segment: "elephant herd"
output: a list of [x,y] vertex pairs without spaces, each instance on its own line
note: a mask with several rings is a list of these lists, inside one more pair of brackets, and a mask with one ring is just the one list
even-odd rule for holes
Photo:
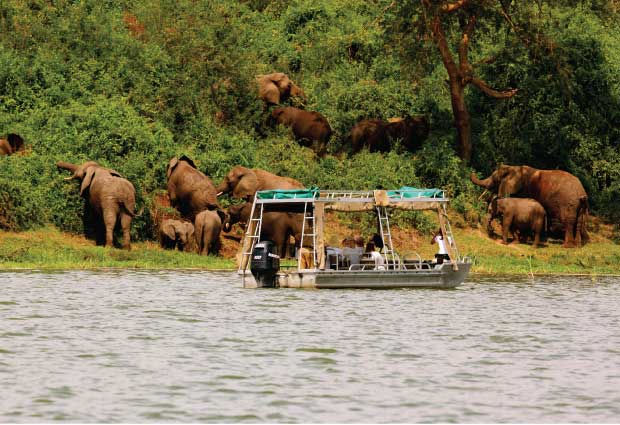
[[[218,253],[220,246],[220,232],[229,232],[234,224],[243,225],[248,222],[255,193],[260,190],[304,188],[302,184],[294,179],[275,175],[264,170],[234,166],[216,187],[208,176],[201,172],[188,156],[170,159],[166,170],[168,194],[171,206],[177,210],[181,219],[167,219],[159,224],[159,235],[161,246],[169,249],[194,250],[201,254]],[[526,166],[501,165],[488,177],[482,180],[472,173],[471,182],[496,195],[489,204],[486,223],[489,234],[493,234],[492,221],[497,218],[501,220],[503,242],[507,243],[510,234],[517,240],[525,241],[531,234],[534,246],[538,246],[543,233],[564,237],[563,247],[581,246],[590,240],[585,226],[589,212],[588,197],[579,179],[570,173],[559,170],[541,170]],[[97,243],[112,247],[114,228],[119,224],[123,234],[122,247],[130,250],[130,228],[132,219],[137,215],[134,185],[114,170],[104,167],[91,160],[79,165],[59,161],[56,166],[73,174],[64,180],[80,180],[80,196],[85,198],[92,217]],[[260,97],[271,110],[270,117],[278,123],[290,127],[296,139],[319,155],[325,155],[332,132],[327,119],[317,112],[286,106],[276,106],[292,97],[305,99],[304,91],[281,72],[257,76]],[[430,132],[426,117],[406,117],[388,120],[368,119],[358,122],[348,134],[347,139],[353,154],[365,148],[371,151],[388,152],[398,140],[410,151],[417,149]],[[274,241],[281,255],[285,255],[290,237],[294,237],[296,245],[300,245],[302,218],[299,214],[272,212],[265,214],[260,237]],[[10,134],[0,139],[0,156],[24,151],[24,141],[18,134]],[[228,195],[245,203],[230,206],[226,212],[219,206],[218,197]]]
[[[161,245],[166,249],[193,250],[203,255],[219,253],[220,245],[220,231],[229,232],[236,223],[244,225],[249,219],[253,197],[258,190],[304,188],[301,183],[291,178],[278,176],[261,169],[251,169],[241,166],[235,166],[226,175],[220,184],[216,187],[208,176],[199,171],[193,161],[187,155],[179,158],[172,158],[167,167],[167,190],[171,205],[178,210],[183,220],[167,219],[161,223],[159,233]],[[289,229],[295,226],[296,217],[283,213],[270,213],[265,215],[261,233],[263,237],[275,241],[283,254],[290,236],[301,232]],[[234,198],[244,200],[243,204],[232,205],[227,211],[221,210],[217,198],[227,193]]]
[[505,244],[510,232],[515,240],[526,240],[529,233],[534,236],[533,246],[538,246],[541,234],[544,230],[549,235],[557,235],[564,238],[563,247],[580,246],[588,242],[589,238],[586,227],[589,211],[588,196],[579,179],[570,173],[560,170],[541,170],[526,166],[516,166],[500,165],[488,178],[480,179],[472,172],[471,181],[496,195],[488,205],[487,228],[490,236],[493,232],[491,224],[493,219],[500,218],[502,222],[502,239]]
[[[354,154],[366,148],[371,152],[387,152],[393,149],[399,139],[405,149],[412,152],[418,149],[429,135],[429,125],[425,116],[412,117],[408,116],[403,118],[393,118],[386,121],[378,119],[364,119],[355,124],[346,137],[344,149],[350,149]],[[271,110],[270,119],[272,124],[282,125],[290,128],[295,139],[303,146],[308,147],[319,156],[323,157],[327,152],[327,145],[332,135],[332,129],[326,117],[315,111],[309,111],[291,106],[278,106]],[[296,98],[305,101],[305,93],[283,72],[256,76],[259,88],[258,94],[267,107],[276,106],[291,98]]]
[[[244,225],[248,222],[255,193],[260,190],[304,188],[302,184],[294,179],[273,174],[261,169],[251,169],[241,166],[235,166],[229,171],[217,188],[208,176],[198,170],[194,162],[187,155],[170,159],[167,168],[167,191],[171,206],[178,211],[181,219],[165,219],[158,224],[160,245],[166,249],[177,249],[181,251],[195,251],[202,255],[219,253],[221,231],[230,232],[234,224]],[[130,228],[132,219],[137,215],[134,186],[117,172],[91,161],[78,165],[61,161],[56,164],[59,169],[73,172],[66,180],[80,180],[80,195],[85,198],[92,217],[97,243],[109,247],[113,247],[113,233],[118,223],[123,233],[122,249],[130,249]],[[274,241],[282,254],[286,253],[287,244],[291,235],[300,240],[302,219],[299,214],[273,212],[265,214],[260,237]],[[219,206],[218,197],[225,194],[243,200],[242,204],[233,205],[226,211]]]

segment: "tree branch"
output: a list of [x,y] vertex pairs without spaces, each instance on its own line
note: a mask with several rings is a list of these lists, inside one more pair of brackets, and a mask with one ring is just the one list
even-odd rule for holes
[[445,67],[451,79],[455,77],[457,73],[457,67],[455,63],[449,48],[441,23],[440,16],[436,15],[433,19],[431,24],[433,35],[438,47]]
[[477,87],[486,94],[492,97],[500,99],[509,98],[515,95],[518,91],[518,89],[513,89],[505,91],[499,91],[491,88],[483,81],[475,77],[471,77],[471,83]]
[[459,9],[460,8],[468,4],[470,0],[457,0],[456,2],[443,4],[441,7],[442,12],[447,13],[449,13]]
[[474,29],[477,17],[474,12],[469,18],[468,22],[463,32],[458,51],[459,58],[460,70],[464,73],[468,71],[470,67],[468,59],[468,48],[470,39]]

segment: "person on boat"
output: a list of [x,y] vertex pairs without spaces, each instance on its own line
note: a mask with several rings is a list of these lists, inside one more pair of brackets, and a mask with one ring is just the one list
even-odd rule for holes
[[376,249],[381,253],[384,248],[384,243],[383,239],[378,233],[374,233],[372,236],[372,240],[374,244]]
[[306,247],[302,247],[298,250],[299,260],[299,269],[314,269],[314,259],[311,250]]
[[[446,247],[446,239],[441,228],[440,227],[433,236],[432,241],[431,239],[431,244],[438,244],[438,251],[435,255],[436,260],[437,264],[443,264],[444,260],[450,260]],[[447,238],[447,242],[451,244],[452,242],[450,238]]]
[[366,246],[366,252],[365,254],[369,256],[374,262],[375,266],[374,270],[385,270],[385,261],[375,244],[371,239]]

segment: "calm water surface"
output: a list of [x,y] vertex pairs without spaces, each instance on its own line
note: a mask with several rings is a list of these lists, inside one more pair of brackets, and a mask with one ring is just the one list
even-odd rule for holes
[[111,272],[71,272],[52,273],[26,272],[0,272],[0,422],[518,422],[620,422],[620,278],[472,278],[457,290],[243,290],[234,273],[117,271]]

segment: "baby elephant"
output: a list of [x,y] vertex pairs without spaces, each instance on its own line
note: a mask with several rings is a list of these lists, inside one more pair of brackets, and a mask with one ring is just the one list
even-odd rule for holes
[[178,249],[179,251],[190,250],[193,244],[194,234],[194,225],[190,222],[172,219],[167,219],[162,222],[159,230],[160,236],[160,245],[165,249]]
[[499,198],[495,197],[488,206],[487,229],[491,236],[493,233],[491,223],[494,218],[501,218],[503,243],[507,245],[508,232],[512,232],[514,239],[517,240],[517,231],[519,234],[520,240],[527,241],[528,235],[534,234],[534,238],[533,247],[537,247],[540,242],[540,236],[544,228],[546,220],[546,213],[542,205],[534,199],[526,198]]
[[197,252],[201,255],[218,254],[221,246],[220,239],[220,235],[222,227],[222,223],[225,217],[225,213],[220,210],[204,210],[197,215],[195,221],[195,236],[197,247]]

